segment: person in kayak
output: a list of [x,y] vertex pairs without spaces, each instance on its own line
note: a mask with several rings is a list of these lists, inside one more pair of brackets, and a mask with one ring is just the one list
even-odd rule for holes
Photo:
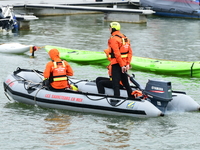
[[110,62],[110,64],[112,67],[112,85],[114,92],[114,96],[120,96],[120,81],[121,81],[126,90],[129,97],[132,97],[131,92],[132,94],[132,90],[130,86],[127,74],[124,72],[127,72],[130,68],[130,64],[132,57],[132,51],[129,39],[123,34],[120,31],[121,26],[120,25],[118,22],[111,22],[110,25],[110,30],[111,36],[108,40],[108,44],[107,57]]
[[46,81],[49,81],[49,84],[47,85],[50,90],[57,91],[65,91],[66,89],[70,89],[70,85],[69,84],[67,75],[68,76],[73,76],[73,71],[70,65],[65,61],[60,59],[59,55],[59,51],[56,49],[51,49],[48,53],[52,61],[49,61],[46,65],[46,67],[43,73],[44,77]]

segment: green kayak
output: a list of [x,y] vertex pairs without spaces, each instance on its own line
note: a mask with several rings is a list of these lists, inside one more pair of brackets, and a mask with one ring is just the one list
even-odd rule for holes
[[143,71],[153,72],[159,74],[173,75],[177,76],[194,77],[200,77],[200,61],[191,62],[187,61],[175,61],[171,60],[155,59],[139,57],[133,57],[131,64],[132,64],[133,69]]
[[[151,72],[159,74],[173,75],[177,76],[194,77],[200,77],[200,61],[189,62],[185,61],[175,61],[171,60],[155,59],[140,57],[133,56],[131,63],[132,69],[133,70],[144,71]],[[55,48],[59,50],[61,59],[68,61],[70,61],[83,64],[93,64],[107,66],[109,63],[104,52],[93,51],[81,50],[68,49],[68,48],[53,46],[48,45],[44,47],[47,52],[51,49]]]
[[55,48],[59,50],[60,54],[60,58],[67,61],[70,61],[83,64],[94,64],[105,65],[105,66],[109,64],[109,61],[108,61],[104,52],[93,51],[81,50],[70,49],[62,47],[52,46],[48,45],[44,47],[47,52],[51,49]]

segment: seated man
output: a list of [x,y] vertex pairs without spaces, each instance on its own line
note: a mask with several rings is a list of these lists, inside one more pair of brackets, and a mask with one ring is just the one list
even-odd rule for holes
[[57,91],[65,91],[65,90],[70,88],[69,82],[68,81],[68,77],[66,76],[73,76],[73,71],[70,65],[65,61],[60,59],[59,55],[59,51],[56,49],[52,49],[49,51],[49,55],[52,60],[46,64],[46,67],[43,74],[45,79],[48,79],[50,83],[47,85],[50,90]]

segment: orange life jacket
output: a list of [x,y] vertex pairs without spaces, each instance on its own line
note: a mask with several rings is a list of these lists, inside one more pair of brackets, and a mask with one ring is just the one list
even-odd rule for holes
[[60,62],[53,62],[52,73],[52,77],[51,75],[52,81],[52,82],[63,81],[67,81],[67,88],[71,87],[70,86],[68,82],[68,80],[66,72],[66,67],[64,62],[62,61]]
[[[125,64],[123,65],[128,65],[126,64],[128,60],[129,50],[131,49],[130,46],[130,41],[124,34],[123,37],[119,35],[115,34],[117,35],[115,35],[110,38],[115,38],[118,43],[119,43],[119,51],[121,56],[120,56],[122,60],[123,60]],[[114,52],[114,51],[111,47],[108,50],[107,48],[105,52],[105,49],[104,51],[106,54],[109,61],[110,59],[111,65],[114,64],[119,63],[116,58]],[[132,58],[132,53],[131,55]],[[132,50],[130,51],[132,52]]]
[[[129,50],[130,45],[130,41],[124,34],[124,39],[123,37],[118,35],[114,35],[113,37],[117,36],[117,37],[121,38],[121,40],[117,40],[122,43],[121,47],[119,48],[121,53],[121,58],[125,58],[129,56],[127,55]],[[109,53],[110,58],[115,58],[112,48],[110,53],[110,55]]]

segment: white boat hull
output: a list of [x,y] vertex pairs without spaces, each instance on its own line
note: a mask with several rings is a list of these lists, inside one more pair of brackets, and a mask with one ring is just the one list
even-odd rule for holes
[[19,54],[25,53],[25,52],[29,51],[32,46],[33,48],[33,45],[25,45],[18,43],[4,43],[6,44],[1,44],[0,47],[0,52],[3,53]]
[[[98,94],[95,82],[91,82],[82,80],[69,79],[78,86],[79,92],[75,91],[69,90],[65,92],[55,92],[47,90],[42,86],[43,76],[37,72],[28,70],[30,71],[18,71],[13,74],[7,76],[4,83],[4,87],[6,95],[15,101],[27,104],[33,105],[37,105],[41,107],[53,108],[58,109],[63,109],[82,112],[86,112],[102,114],[115,115],[119,116],[142,117],[153,117],[162,116],[163,112],[161,111],[148,100],[138,99],[128,99],[126,96],[126,91],[121,89],[121,97],[107,96],[113,94],[112,90],[107,88],[106,89],[107,94],[103,94]],[[199,109],[199,105],[191,98],[189,98],[189,101],[187,100],[189,96],[182,94],[177,94],[167,107],[167,111],[176,110],[177,106],[181,106],[179,109],[186,111],[196,111]],[[182,105],[179,104],[185,99],[186,103]],[[186,106],[192,102],[195,105]]]

